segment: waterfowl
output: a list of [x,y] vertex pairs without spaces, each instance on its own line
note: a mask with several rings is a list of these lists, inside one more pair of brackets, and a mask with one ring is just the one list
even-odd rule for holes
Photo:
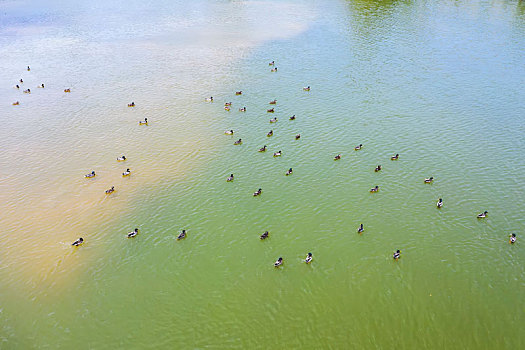
[[39,86],[37,87],[41,88],[45,88],[44,83],[43,83]]
[[235,144],[233,145],[241,145],[242,144],[242,140],[241,138],[233,143]]
[[397,155],[391,156],[391,160],[398,160],[399,156],[399,154],[395,154]]
[[429,177],[431,178],[426,178],[424,181],[424,183],[432,183],[433,181],[433,177]]
[[262,189],[260,188],[255,192],[254,191],[253,196],[257,196],[261,195],[262,191]]
[[279,151],[274,153],[273,155],[274,157],[278,157],[282,155],[282,151],[281,150]]
[[372,192],[378,192],[379,190],[379,186],[376,185],[376,186],[370,189],[370,192],[374,193]]
[[208,102],[213,102],[213,97],[208,97],[210,98],[205,98],[205,101]]
[[242,91],[236,91],[236,93],[234,94],[238,95],[242,95]]
[[70,93],[71,91],[69,87],[68,89],[64,89],[65,94],[66,93]]
[[92,171],[92,172],[85,175],[83,176],[86,178],[92,178],[96,176],[95,171]]
[[227,102],[223,105],[226,106],[231,106],[232,104],[232,102]]
[[269,237],[269,233],[270,232],[266,231],[264,233],[260,235],[260,239],[263,240]]
[[114,186],[111,187],[111,188],[105,191],[106,194],[110,194],[114,192],[115,190]]
[[272,66],[275,64],[275,61],[272,61],[267,65]]
[[13,102],[12,105],[19,105],[19,101],[15,101],[17,102]]
[[135,103],[133,102],[132,102],[128,104],[128,107],[135,107]]
[[17,83],[15,86],[18,90],[20,87]]
[[339,154],[335,156],[334,159],[335,160],[340,160],[341,158],[341,154]]
[[125,161],[126,159],[126,158],[123,154],[123,156],[117,158],[117,161]]
[[304,261],[305,261],[306,264],[309,264],[313,259],[312,253],[310,252],[309,252],[306,257]]
[[277,103],[277,100],[275,99],[271,101],[268,103],[274,105]]
[[122,173],[122,176],[125,177],[130,175],[130,170],[128,167],[126,171]]
[[279,120],[276,118],[277,117],[270,119],[270,123],[275,123]]
[[20,79],[19,82],[22,83],[23,83],[23,79]]
[[396,252],[394,252],[393,257],[394,260],[398,260],[400,258],[400,254],[401,254],[400,250],[396,250]]
[[242,112],[246,112],[246,106],[242,107],[244,108],[239,108],[239,111]]
[[230,106],[226,106],[223,108],[227,111],[230,111],[231,110]]
[[232,182],[234,179],[234,174],[232,173],[229,177],[228,176],[226,181],[228,182]]
[[27,66],[27,71],[30,71],[30,66]]
[[292,174],[293,173],[293,169],[292,168],[288,168],[290,169],[284,174],[287,176]]
[[303,90],[306,91],[310,91],[310,86],[306,86],[308,87],[303,87]]
[[28,88],[29,89],[22,91],[25,93],[30,94],[31,92],[32,91]]
[[269,137],[273,136],[273,130],[271,130],[267,133],[267,137]]
[[186,230],[183,229],[181,233],[178,235],[177,240],[180,240],[185,238],[186,236]]
[[358,151],[356,150],[361,150],[363,145],[361,144],[357,146],[353,149],[355,150]]
[[362,222],[358,228],[357,232],[361,234],[362,233],[364,232],[364,224],[363,226]]
[[148,119],[146,118],[145,117],[144,121],[139,121],[139,125],[148,125]]
[[281,257],[279,257],[277,261],[274,264],[275,267],[278,267],[282,265],[283,263],[283,258]]
[[379,165],[375,168],[375,172],[378,172],[382,170],[382,169],[381,165]]
[[443,203],[442,198],[439,198],[439,199],[436,205],[437,205],[437,208],[441,208],[443,205]]
[[139,230],[137,229],[139,228],[135,228],[134,231],[132,231],[127,234],[127,238],[131,238],[136,236],[137,235]]
[[267,147],[265,144],[263,147],[258,150],[258,152],[265,152]]
[[299,140],[301,138],[301,134],[296,134],[295,136],[295,140]]
[[234,133],[234,131],[232,130],[227,130],[223,133],[229,135],[233,135]]
[[82,237],[80,237],[80,238],[73,242],[72,245],[73,246],[78,246],[82,245],[84,241]]
[[517,238],[515,234],[513,232],[510,236],[509,241],[510,244],[514,244],[516,242]]
[[274,108],[270,108],[272,109],[267,109],[267,113],[274,113]]
[[290,117],[289,120],[295,120],[296,118],[296,116],[294,115]]
[[277,72],[277,67],[273,68],[272,67],[271,72]]
[[487,216],[488,212],[489,211],[485,211],[477,215],[477,218],[485,218]]

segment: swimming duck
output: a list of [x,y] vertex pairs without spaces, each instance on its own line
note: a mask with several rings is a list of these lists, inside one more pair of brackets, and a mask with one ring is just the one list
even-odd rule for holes
[[296,118],[296,116],[294,115],[290,117],[289,120],[295,120]]
[[271,72],[277,72],[277,67],[273,68],[272,67]]
[[509,241],[510,244],[514,244],[516,242],[517,238],[515,234],[513,232],[510,236]]
[[27,71],[30,71],[30,66],[27,66]]
[[78,246],[82,245],[84,241],[82,237],[80,237],[80,238],[73,242],[72,245],[73,246]]
[[22,92],[29,94],[31,93],[31,90],[29,89],[25,90]]
[[135,107],[135,103],[133,102],[132,102],[128,104],[128,107]]
[[43,83],[38,87],[41,88],[45,88],[44,83]]
[[382,170],[382,169],[381,165],[379,165],[375,168],[375,172],[378,172]]
[[276,118],[277,117],[270,119],[270,123],[275,123],[279,120]]
[[393,257],[394,260],[398,260],[400,258],[400,254],[401,254],[400,250],[396,250],[398,251],[394,252]]
[[272,66],[275,64],[275,61],[272,61],[267,65]]
[[186,230],[183,229],[181,233],[178,235],[177,240],[180,240],[185,238],[186,236]]
[[274,264],[275,267],[278,267],[282,265],[283,263],[283,258],[281,257],[279,257],[277,261]]
[[236,91],[236,93],[234,94],[238,95],[242,95],[242,91]]
[[358,228],[357,232],[360,233],[360,234],[364,232],[364,226],[365,225],[361,224],[360,225]]
[[223,105],[226,106],[232,106],[232,102],[227,102]]
[[242,140],[241,138],[233,143],[235,144],[233,145],[241,145],[242,144]]
[[358,151],[356,150],[361,150],[363,145],[361,144],[357,146],[353,149],[355,150]]
[[488,212],[489,211],[484,211],[484,212],[477,215],[477,218],[485,218],[487,216]]
[[275,99],[271,101],[268,103],[274,105],[277,103],[277,100]]
[[126,159],[126,158],[123,154],[123,156],[117,158],[117,161],[125,161]]
[[308,87],[303,87],[303,90],[306,91],[310,91],[310,86],[306,86]]
[[267,137],[269,137],[273,136],[273,130],[271,130],[267,133]]
[[19,101],[15,101],[17,102],[13,102],[12,105],[19,105]]
[[375,187],[370,189],[370,192],[374,193],[372,192],[378,192],[379,190],[379,186],[376,185]]
[[227,178],[227,182],[232,182],[234,180],[234,176],[233,173],[228,177]]
[[424,183],[432,183],[433,181],[433,177],[429,177],[431,178],[426,178],[424,181]]
[[223,133],[229,135],[233,135],[234,133],[234,131],[232,130],[227,130]]
[[334,159],[335,160],[340,160],[341,158],[341,154],[339,154],[335,156]]
[[295,139],[295,140],[299,140],[301,138],[301,134],[296,134]]
[[290,169],[284,174],[287,176],[292,174],[293,173],[293,169],[292,168],[288,168]]
[[312,253],[310,253],[312,252],[308,253],[304,261],[305,261],[306,264],[309,264],[313,259]]
[[437,208],[441,208],[443,205],[443,203],[442,198],[439,198],[439,199],[436,205],[437,205]]
[[138,228],[135,228],[134,231],[132,231],[127,234],[127,238],[131,238],[135,237],[138,233],[139,229],[138,231]]
[[265,144],[263,147],[258,150],[260,152],[265,152],[267,147]]
[[111,188],[105,191],[106,194],[110,194],[114,192],[115,190],[114,186],[111,187]]
[[282,155],[282,151],[281,150],[279,151],[274,153],[273,155],[274,157],[278,157]]
[[139,125],[148,125],[148,119],[146,118],[145,117],[144,121],[139,121]]
[[398,160],[399,156],[399,154],[395,154],[397,155],[391,156],[391,160]]
[[270,113],[274,113],[274,108],[270,108],[272,109],[267,109],[267,112]]
[[20,87],[17,83],[15,86],[18,90]]
[[69,87],[68,89],[64,89],[65,94],[66,93],[70,93],[71,91]]
[[255,192],[254,191],[253,196],[257,196],[261,195],[262,191],[262,189],[260,188]]
[[130,169],[129,168],[124,172],[122,174],[123,177],[131,175],[130,174]]
[[23,83],[23,79],[20,79],[19,82],[22,83]]
[[208,102],[213,102],[213,97],[208,97],[210,98],[205,98],[205,101]]
[[239,111],[242,112],[246,112],[246,106],[242,107],[244,108],[239,108]]
[[269,237],[269,233],[270,232],[266,231],[264,233],[260,235],[260,239],[263,240]]
[[230,111],[231,107],[230,109],[230,106],[226,106],[223,108],[227,111]]
[[84,175],[86,179],[87,178],[92,178],[96,176],[95,171],[92,171],[91,173]]

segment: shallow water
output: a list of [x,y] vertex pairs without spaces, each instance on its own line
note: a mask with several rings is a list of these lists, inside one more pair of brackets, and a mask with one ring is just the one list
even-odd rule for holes
[[[523,220],[525,80],[525,4],[513,1],[471,3],[420,1],[289,1],[173,2],[156,0],[143,5],[71,2],[67,4],[0,1],[3,14],[0,23],[0,148],[1,235],[0,240],[0,348],[259,348],[308,346],[327,348],[518,349],[525,341],[518,328],[524,321]],[[33,93],[29,95],[12,88],[21,77]],[[78,249],[69,244],[81,235],[87,242]],[[132,240],[124,236],[136,226],[141,232]],[[391,253],[401,248],[403,258],[393,263]],[[182,228],[189,230],[186,240],[175,241]],[[308,266],[301,260],[311,251],[315,260]],[[286,261],[280,269],[271,266],[280,255]],[[272,99],[277,99],[274,114],[265,113]],[[518,234],[518,244],[507,244],[511,232]],[[93,169],[99,174],[94,180],[82,177]],[[112,184],[118,189],[111,197],[103,194]],[[490,215],[482,221],[474,216],[485,209]],[[271,238],[262,242],[257,237],[268,229]],[[119,175],[128,167],[133,171],[129,179]],[[233,101],[232,111],[224,111],[223,102]],[[446,205],[439,211],[434,204],[441,197]],[[260,186],[264,194],[254,199],[251,194]],[[275,59],[278,72],[270,73],[270,61]],[[129,159],[122,164],[114,159],[124,153]],[[363,235],[355,233],[360,222],[366,226]],[[236,175],[233,184],[224,181],[232,171]],[[370,194],[368,189],[379,184],[380,193]],[[222,134],[225,129],[235,129],[234,137]],[[422,183],[429,176],[436,178],[433,184]],[[149,126],[137,125],[146,116]],[[256,151],[266,143],[267,153]],[[282,158],[271,156],[282,149]],[[293,176],[283,175],[292,166]],[[399,152],[398,162],[389,158]],[[215,103],[203,102],[212,95]],[[243,145],[232,145],[240,137]]]

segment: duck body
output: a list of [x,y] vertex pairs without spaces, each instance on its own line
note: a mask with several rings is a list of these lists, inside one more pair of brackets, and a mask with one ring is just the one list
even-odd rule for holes
[[278,267],[282,265],[283,263],[283,259],[281,256],[274,264],[275,267]]
[[71,91],[71,90],[69,87],[68,89],[64,89],[65,94],[66,93],[70,93]]
[[426,179],[425,178],[424,183],[432,183],[434,178],[432,177]]
[[78,246],[82,245],[84,241],[82,237],[80,237],[80,238],[73,242],[72,245],[73,246]]
[[379,165],[375,168],[375,172],[378,172],[382,170],[382,169],[381,165]]
[[232,102],[227,102],[223,105],[226,106],[232,106]]
[[313,258],[312,253],[308,253],[304,261],[305,261],[306,264],[308,264],[312,262]]
[[339,154],[335,156],[334,159],[335,160],[340,160],[341,158],[341,154]]
[[391,160],[398,160],[399,158],[399,154],[397,154],[393,156],[392,155]]
[[477,215],[477,218],[485,218],[487,216],[488,212],[489,211],[484,211],[484,212]]
[[362,144],[361,144],[357,146],[353,149],[355,150],[358,151],[356,150],[361,150],[363,146]]
[[277,103],[277,100],[275,99],[271,101],[270,100],[269,104],[274,105]]
[[148,120],[146,117],[143,121],[139,121],[139,125],[148,125]]
[[260,239],[263,240],[269,237],[269,233],[270,232],[266,231],[264,233],[260,235]]
[[234,94],[238,95],[242,95],[242,91],[236,91],[236,93]]
[[122,174],[123,177],[130,176],[131,173],[129,168],[124,172]]
[[280,157],[282,154],[282,152],[280,151],[276,152],[272,155],[275,157]]
[[233,182],[234,178],[234,176],[232,173],[229,177],[228,176],[226,181],[229,182]]
[[270,61],[268,65],[270,66],[274,66],[275,65],[275,61],[271,61],[271,63]]
[[375,187],[370,189],[370,192],[373,193],[378,192],[379,190],[379,186],[375,186]]
[[437,205],[436,203],[437,208],[442,208],[443,204],[443,202],[441,198],[440,198],[437,203]]
[[123,154],[123,156],[117,158],[117,161],[125,161],[126,159],[126,158]]
[[514,233],[510,235],[509,242],[510,244],[514,244],[516,242],[517,238],[515,234]]
[[295,140],[299,140],[301,138],[301,134],[297,134],[295,137]]
[[242,143],[242,139],[240,139],[236,141],[235,140],[234,145],[241,145]]
[[114,192],[115,190],[114,186],[111,187],[111,188],[105,191],[106,194],[110,194]]
[[246,112],[247,108],[246,110],[246,107],[242,107],[244,108],[239,108],[239,112]]
[[270,108],[272,109],[267,109],[267,113],[274,113],[274,108]]
[[272,130],[267,133],[267,137],[269,137],[273,136],[273,130]]
[[180,240],[186,238],[186,230],[183,229],[181,233],[177,236],[177,240]]
[[360,233],[360,234],[364,232],[364,226],[365,225],[361,224],[360,225],[358,228],[357,232]]
[[135,107],[135,103],[133,102],[132,102],[128,104],[128,107]]
[[234,131],[232,130],[227,130],[223,133],[229,135],[233,135],[234,133]]
[[293,169],[291,168],[284,174],[287,176],[294,174],[293,173]]
[[400,254],[401,254],[400,250],[396,250],[398,251],[394,252],[393,257],[394,260],[398,260],[400,258]]
[[262,189],[260,188],[255,192],[253,194],[254,198],[256,196],[260,196],[262,192]]
[[213,97],[208,97],[210,98],[205,98],[205,101],[208,102],[213,102]]
[[271,72],[277,72],[277,67],[273,68],[272,67]]
[[19,101],[15,101],[17,102],[14,102],[11,104],[15,106],[20,104]]
[[29,89],[25,90],[22,92],[29,94],[31,93],[31,90]]
[[265,144],[263,147],[258,150],[258,152],[265,152],[267,147]]
[[308,87],[303,87],[303,90],[306,91],[310,91],[310,86],[306,86]]
[[138,233],[139,232],[138,228],[135,228],[134,231],[132,231],[127,234],[127,238],[131,238],[135,237]]
[[296,116],[294,115],[290,117],[289,120],[295,120],[296,118]]
[[271,120],[270,118],[270,123],[275,123],[279,120],[276,118],[272,118]]
[[90,173],[83,176],[86,178],[92,178],[96,176],[95,171],[93,171]]

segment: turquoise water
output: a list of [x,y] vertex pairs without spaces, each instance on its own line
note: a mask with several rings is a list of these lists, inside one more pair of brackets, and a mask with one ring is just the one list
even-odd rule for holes
[[[525,341],[519,330],[524,320],[523,220],[525,79],[525,4],[514,1],[475,2],[391,1],[346,1],[230,2],[153,2],[142,5],[103,2],[38,5],[24,2],[0,2],[5,8],[0,27],[0,114],[2,118],[0,167],[4,234],[0,235],[0,348],[298,348],[519,349]],[[28,96],[12,87],[21,76],[34,92]],[[87,242],[77,250],[69,246],[80,234]],[[81,176],[94,168],[99,176],[90,183]],[[116,195],[105,199],[103,189],[116,185]],[[133,168],[130,180],[118,175],[127,167]],[[124,235],[139,226],[140,234],[131,240]],[[508,234],[517,233],[518,244],[508,245]],[[308,266],[301,260],[311,251],[315,260]],[[274,114],[265,113],[272,99],[277,99]],[[271,265],[281,255],[285,262],[278,270]],[[402,258],[394,263],[391,253],[401,248]],[[186,240],[175,240],[181,229],[189,231]],[[124,165],[114,162],[123,153],[130,159]],[[139,128],[136,122],[146,116],[151,124]],[[260,242],[259,235],[268,229],[271,238]],[[487,219],[476,219],[476,213],[489,210]],[[278,72],[270,73],[270,61],[275,59]],[[222,103],[233,101],[232,111],[225,111]],[[355,233],[360,222],[366,226],[363,235]],[[258,187],[264,189],[260,198],[251,197]],[[380,193],[370,194],[368,189],[379,184]],[[227,184],[226,177],[233,171],[236,180]],[[437,198],[443,198],[444,208],[436,209]],[[422,183],[429,176],[436,178],[433,184]],[[256,152],[266,143],[267,153]],[[234,137],[222,133],[234,128]],[[137,108],[124,107],[133,100]],[[282,149],[282,158],[271,156]],[[294,175],[283,175],[292,166]],[[389,158],[399,152],[398,162]],[[203,102],[212,95],[215,103]],[[43,81],[47,88],[35,89]],[[243,145],[232,145],[240,137]]]

